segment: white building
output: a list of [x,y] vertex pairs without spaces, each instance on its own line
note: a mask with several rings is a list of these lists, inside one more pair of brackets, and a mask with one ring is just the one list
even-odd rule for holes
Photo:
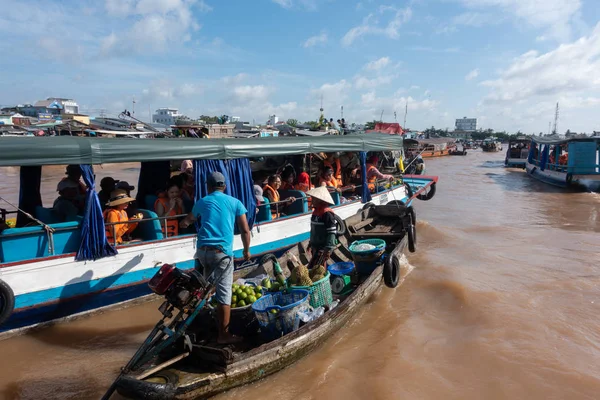
[[472,132],[477,130],[477,118],[470,118],[464,117],[461,119],[456,119],[455,128],[455,130],[460,131]]
[[275,125],[279,122],[279,118],[275,115],[271,115],[270,117],[269,115],[269,121],[268,119],[267,125]]
[[153,116],[153,123],[158,123],[168,125],[175,125],[177,119],[184,117],[180,114],[177,108],[158,108]]

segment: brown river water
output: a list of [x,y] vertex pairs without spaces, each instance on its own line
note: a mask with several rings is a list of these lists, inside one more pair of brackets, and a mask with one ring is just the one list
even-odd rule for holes
[[[532,180],[523,171],[503,169],[503,153],[472,151],[465,157],[446,157],[426,161],[428,174],[440,176],[437,193],[431,201],[418,203],[418,252],[407,256],[414,270],[396,290],[383,287],[357,314],[352,322],[324,342],[318,350],[283,371],[254,384],[238,388],[221,395],[220,399],[457,399],[600,399],[600,194],[568,192]],[[0,399],[98,399],[158,318],[157,301],[70,322],[0,342]],[[108,174],[135,183],[135,165],[122,173],[110,166],[96,171],[99,178]],[[5,185],[15,181],[2,169],[0,194],[16,200],[15,187],[7,189]],[[64,171],[57,168],[46,180],[45,199],[54,197],[53,186]]]

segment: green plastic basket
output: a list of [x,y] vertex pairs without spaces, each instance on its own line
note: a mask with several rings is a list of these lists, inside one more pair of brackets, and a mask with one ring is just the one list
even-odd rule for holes
[[321,306],[328,306],[333,302],[333,298],[330,281],[330,275],[329,270],[323,279],[313,283],[311,286],[292,286],[293,289],[304,289],[310,291],[310,306],[316,309]]

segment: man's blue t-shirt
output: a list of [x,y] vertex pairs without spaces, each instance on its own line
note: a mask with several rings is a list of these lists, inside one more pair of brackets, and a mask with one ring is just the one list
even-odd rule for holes
[[235,221],[238,216],[244,215],[247,211],[243,204],[237,199],[219,191],[215,191],[197,201],[192,209],[192,213],[197,219],[200,218],[200,227],[198,231],[198,247],[204,246],[217,247],[221,248],[227,255],[233,256],[233,242]]

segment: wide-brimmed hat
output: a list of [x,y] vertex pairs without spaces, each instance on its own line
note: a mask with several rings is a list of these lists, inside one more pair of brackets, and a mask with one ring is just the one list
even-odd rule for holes
[[110,206],[115,206],[135,201],[136,200],[128,196],[126,191],[122,189],[117,189],[113,191],[112,191],[110,195],[110,199],[108,203],[105,205]]
[[331,205],[334,205],[335,203],[329,192],[325,186],[321,186],[316,188],[309,190],[306,194],[314,198],[318,199],[327,203]]

